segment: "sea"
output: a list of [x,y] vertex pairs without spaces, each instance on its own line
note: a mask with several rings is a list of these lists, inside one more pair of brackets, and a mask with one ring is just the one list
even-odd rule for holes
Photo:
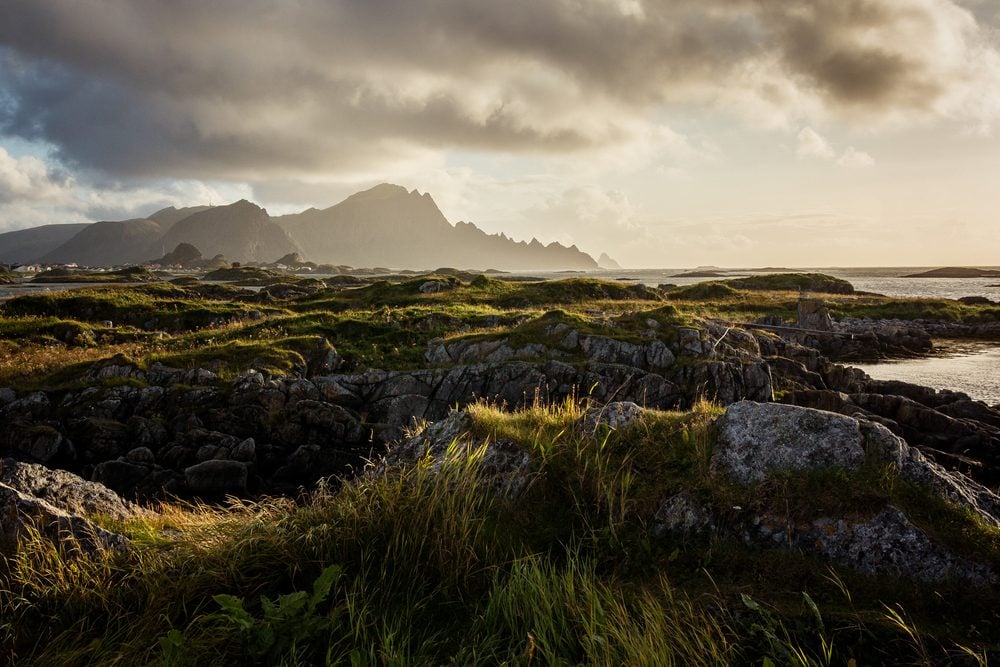
[[[689,269],[639,269],[589,272],[546,272],[530,274],[542,279],[554,279],[581,276],[654,286],[663,284],[686,285],[705,281],[777,272],[812,272],[823,273],[847,280],[858,290],[898,297],[918,297],[955,299],[967,296],[981,296],[1000,302],[1000,278],[906,278],[902,276],[930,270],[937,267],[881,267],[853,268],[831,267],[748,269],[716,269],[708,269],[725,275],[718,277],[676,277]],[[937,351],[928,357],[858,366],[876,379],[900,380],[937,388],[961,391],[973,398],[994,405],[1000,405],[1000,343],[958,343],[954,341],[936,341]],[[51,284],[37,285],[25,283],[17,286],[0,286],[0,300],[28,293],[55,291],[93,286],[84,284]]]

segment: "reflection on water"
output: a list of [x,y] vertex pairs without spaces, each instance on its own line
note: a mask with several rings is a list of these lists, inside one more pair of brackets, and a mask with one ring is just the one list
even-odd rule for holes
[[928,358],[903,360],[871,364],[855,365],[877,380],[898,380],[940,389],[950,389],[963,392],[990,405],[1000,405],[1000,346],[980,344],[958,346],[945,344],[946,354]]

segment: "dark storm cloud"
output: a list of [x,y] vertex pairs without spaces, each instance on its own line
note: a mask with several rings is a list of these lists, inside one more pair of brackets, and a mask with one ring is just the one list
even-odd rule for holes
[[510,0],[490,3],[437,0],[302,0],[298,2],[171,0],[6,0],[0,8],[0,133],[52,142],[66,160],[120,175],[172,175],[250,178],[365,169],[421,149],[451,147],[485,150],[563,152],[628,140],[654,109],[680,101],[716,102],[737,96],[754,97],[780,108],[791,97],[815,98],[830,112],[879,116],[935,112],[959,98],[956,88],[983,76],[977,67],[996,65],[996,53],[974,15],[948,0],[697,0],[670,2],[630,0]]

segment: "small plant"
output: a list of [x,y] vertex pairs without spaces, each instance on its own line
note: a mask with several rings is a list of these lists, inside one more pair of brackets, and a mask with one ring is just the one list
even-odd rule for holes
[[[312,592],[299,591],[279,596],[273,600],[261,595],[261,611],[258,617],[247,610],[243,599],[229,594],[214,595],[213,599],[222,609],[216,617],[239,632],[244,649],[250,657],[265,664],[276,664],[283,657],[294,653],[301,642],[311,643],[320,641],[323,634],[329,635],[331,627],[337,625],[343,606],[334,606],[324,613],[319,610],[327,600],[333,587],[342,576],[341,567],[332,564],[324,570],[314,582]],[[176,652],[176,641],[168,641],[160,644]]]

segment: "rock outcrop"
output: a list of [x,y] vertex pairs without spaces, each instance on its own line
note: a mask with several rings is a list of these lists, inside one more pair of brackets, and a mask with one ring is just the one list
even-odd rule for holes
[[0,482],[22,493],[46,502],[69,513],[84,516],[98,515],[118,520],[126,520],[142,512],[139,507],[124,500],[105,486],[84,479],[67,471],[49,469],[37,464],[25,463],[9,458],[0,460]]
[[[779,474],[795,474],[830,469],[857,470],[868,461],[891,465],[900,479],[921,488],[923,492],[948,501],[990,526],[1000,526],[1000,496],[960,474],[932,462],[880,424],[835,413],[788,405],[743,402],[733,403],[716,423],[717,439],[711,461],[712,474],[751,488]],[[979,584],[1000,582],[991,564],[974,561],[932,538],[901,508],[891,504],[860,509],[847,514],[795,519],[776,507],[748,510],[733,507],[724,513],[683,493],[664,499],[654,519],[654,532],[661,534],[725,530],[752,545],[794,548],[872,574],[889,574],[929,581],[960,579]],[[739,510],[735,520],[732,510]]]
[[[780,389],[783,402],[821,408],[878,422],[943,463],[989,483],[1000,443],[1000,413],[955,392],[935,392],[902,383],[877,383],[861,371],[833,363],[814,348],[759,330],[745,330],[708,320],[697,326],[677,326],[648,317],[642,330],[618,337],[613,322],[596,334],[555,317],[520,324],[513,334],[431,340],[425,353],[426,369],[344,371],[344,360],[327,340],[318,337],[302,342],[302,362],[292,375],[280,377],[250,369],[234,381],[224,381],[210,368],[175,369],[155,363],[144,368],[121,356],[98,362],[82,375],[87,388],[62,392],[19,393],[0,389],[0,455],[75,471],[128,497],[277,493],[291,491],[325,476],[350,474],[416,421],[444,419],[452,408],[485,399],[510,407],[584,396],[599,405],[612,402],[662,409],[685,409],[704,398],[726,405],[745,400],[769,402]],[[205,469],[226,468],[225,481],[210,482],[197,466],[213,461]]]
[[12,548],[31,531],[61,545],[71,553],[76,550],[90,552],[108,549],[124,550],[130,544],[126,538],[96,525],[85,517],[99,515],[124,521],[143,511],[122,500],[105,487],[64,471],[50,470],[38,465],[20,463],[11,459],[4,459],[0,464],[0,553]]
[[642,340],[627,340],[583,332],[559,321],[547,327],[537,341],[516,345],[505,339],[432,340],[425,355],[430,368],[407,371],[368,370],[358,373],[337,373],[344,361],[325,339],[302,351],[305,364],[297,377],[275,377],[253,370],[228,383],[208,368],[174,369],[155,363],[144,369],[121,356],[94,364],[83,376],[90,387],[57,395],[41,392],[10,397],[0,409],[0,453],[78,471],[128,497],[155,497],[164,493],[197,496],[289,491],[325,476],[346,474],[400,436],[416,420],[440,420],[453,408],[484,398],[512,407],[587,395],[596,402],[624,401],[655,408],[686,408],[703,397],[728,403],[745,398],[766,401],[772,398],[772,376],[753,335],[733,330],[719,338],[709,330],[686,327],[665,330],[654,319]]

